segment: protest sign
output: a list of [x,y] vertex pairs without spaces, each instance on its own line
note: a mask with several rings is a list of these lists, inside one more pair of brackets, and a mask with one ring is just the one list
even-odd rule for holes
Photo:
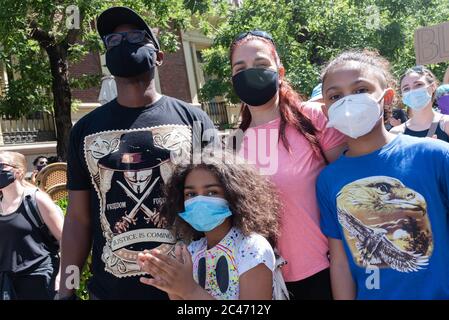
[[415,45],[416,63],[419,65],[434,64],[446,61],[449,61],[449,22],[427,27],[420,28],[415,31],[415,38],[414,36]]

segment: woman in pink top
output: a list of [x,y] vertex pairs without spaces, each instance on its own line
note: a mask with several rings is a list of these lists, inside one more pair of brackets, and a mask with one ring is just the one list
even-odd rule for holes
[[283,207],[281,215],[281,227],[277,246],[281,255],[289,262],[283,269],[283,275],[292,299],[331,299],[327,238],[321,233],[319,223],[319,212],[315,191],[315,182],[319,173],[325,165],[338,157],[344,147],[344,137],[335,130],[326,128],[327,120],[321,108],[322,104],[314,102],[304,103],[296,92],[291,87],[285,78],[285,70],[279,59],[274,42],[270,35],[263,31],[256,30],[242,34],[235,39],[231,46],[230,55],[233,87],[242,102],[242,120],[239,131],[234,135],[235,148],[239,150],[240,154],[259,168],[261,174],[269,175],[277,187]]

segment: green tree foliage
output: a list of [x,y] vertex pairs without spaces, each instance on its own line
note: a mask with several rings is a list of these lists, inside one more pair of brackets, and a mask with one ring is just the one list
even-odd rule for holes
[[[194,21],[207,32],[209,23],[204,17],[220,14],[225,9],[220,1],[212,0],[137,0],[110,1],[96,0],[0,0],[0,62],[7,66],[9,80],[6,97],[0,98],[0,113],[16,117],[40,110],[54,111],[58,144],[57,153],[65,160],[71,121],[70,112],[72,105],[71,89],[76,88],[85,88],[99,83],[100,76],[83,76],[77,79],[71,78],[68,66],[80,61],[87,53],[104,50],[96,32],[94,22],[101,11],[115,5],[124,5],[132,8],[146,17],[148,24],[159,29],[159,37],[162,49],[166,51],[175,51],[179,48],[178,30],[191,28]],[[76,25],[76,12],[79,8],[79,29]]]
[[[235,36],[242,32],[254,29],[266,30],[273,35],[283,64],[286,69],[287,76],[297,90],[307,96],[319,81],[319,74],[324,64],[342,51],[350,48],[367,49],[375,49],[392,63],[394,75],[398,76],[408,68],[415,64],[414,40],[414,30],[421,26],[428,26],[448,21],[449,15],[449,3],[444,0],[360,0],[356,1],[344,0],[253,0],[243,2],[243,8],[229,11],[225,20],[217,29],[214,44],[211,48],[204,51],[205,71],[213,77],[202,89],[201,96],[203,100],[208,100],[216,96],[225,96],[232,102],[238,101],[232,90],[230,79],[231,75],[229,60],[229,46]],[[429,66],[441,80],[448,63]]]

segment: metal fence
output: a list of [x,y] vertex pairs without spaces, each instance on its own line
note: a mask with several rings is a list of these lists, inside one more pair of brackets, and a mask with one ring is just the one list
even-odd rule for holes
[[[44,112],[37,112],[32,116],[24,117],[17,119],[10,118],[5,116],[0,116],[0,132],[3,139],[3,144],[7,145],[29,143],[37,142],[52,141],[56,140],[55,124],[51,114]],[[1,138],[0,143],[1,145]]]
[[201,107],[203,111],[204,111],[208,114],[215,126],[222,127],[229,124],[227,109],[227,104],[224,102],[216,102],[210,101],[212,102],[205,102],[201,103]]

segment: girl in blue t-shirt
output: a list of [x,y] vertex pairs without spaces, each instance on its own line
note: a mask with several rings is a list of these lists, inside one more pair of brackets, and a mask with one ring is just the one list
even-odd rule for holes
[[389,63],[376,53],[367,51],[348,51],[341,54],[329,63],[322,73],[322,91],[329,118],[329,126],[335,128],[347,136],[348,148],[340,158],[322,171],[317,182],[317,193],[321,214],[321,230],[329,238],[332,291],[335,299],[449,299],[449,232],[448,228],[449,204],[449,145],[436,139],[421,139],[404,135],[397,136],[388,132],[384,125],[384,107],[392,103],[395,95],[392,78],[389,72]]

